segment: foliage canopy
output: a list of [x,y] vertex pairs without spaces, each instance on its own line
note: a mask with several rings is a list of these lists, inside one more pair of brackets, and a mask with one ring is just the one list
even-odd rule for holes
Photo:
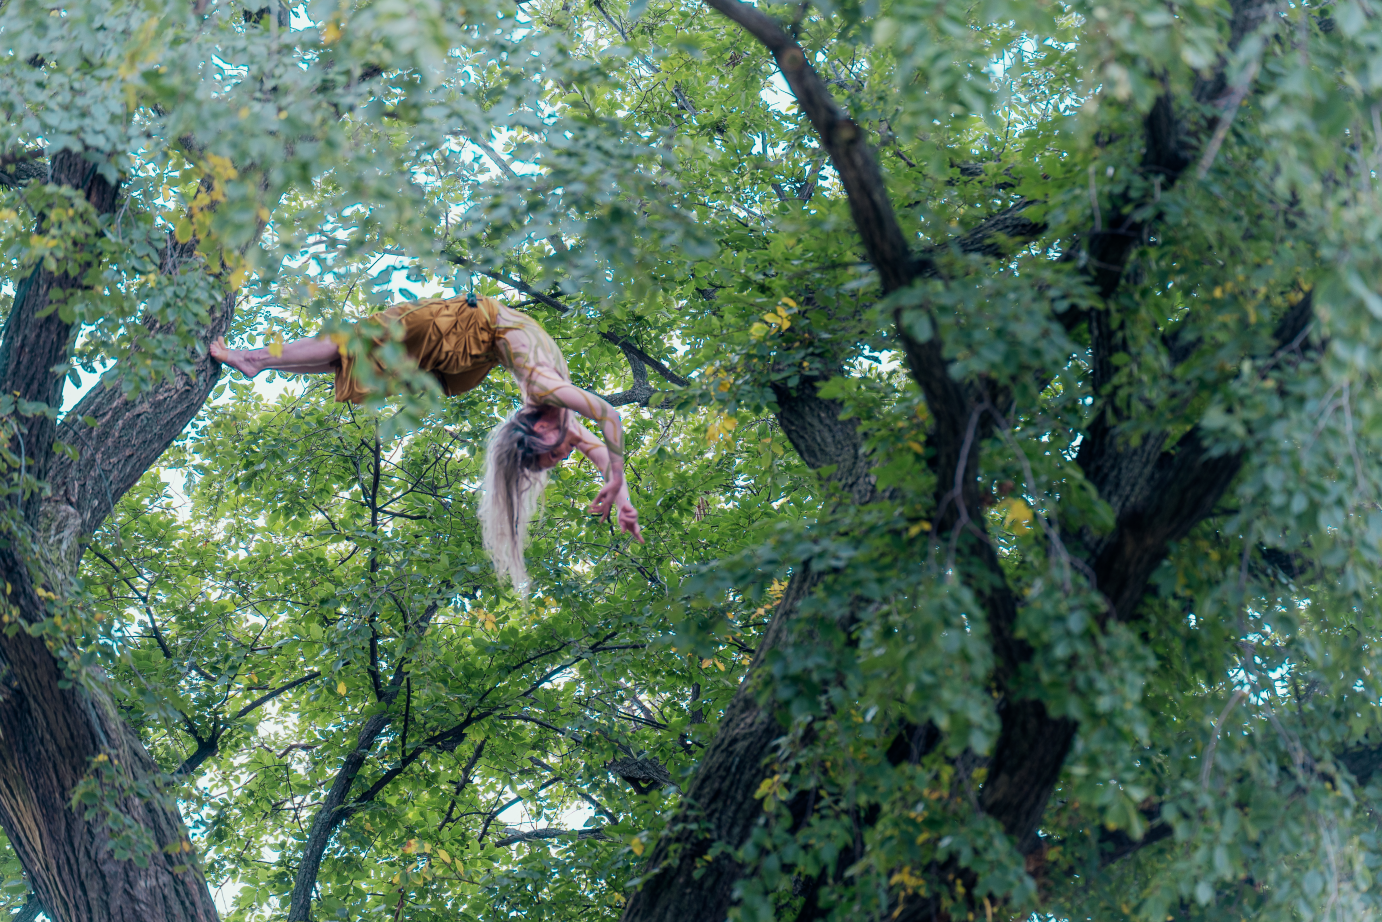
[[[7,638],[41,638],[75,699],[106,702],[154,761],[110,743],[29,751],[71,766],[63,803],[0,802],[13,907],[35,894],[59,919],[127,918],[74,900],[25,815],[77,816],[101,852],[153,876],[204,873],[235,919],[744,918],[1369,918],[1376,914],[1382,715],[1375,583],[1382,563],[1382,407],[1373,368],[1381,341],[1382,19],[1369,0],[926,4],[905,0],[766,4],[602,0],[316,1],[301,6],[89,0],[68,8],[10,0],[2,8],[0,238],[15,296],[3,339],[6,580],[36,588],[9,604]],[[584,516],[597,473],[574,463],[557,473],[529,556],[537,593],[528,603],[499,588],[480,549],[474,497],[484,436],[518,399],[507,379],[448,402],[429,389],[359,408],[334,403],[326,380],[216,378],[204,346],[216,334],[264,345],[334,329],[393,300],[472,287],[534,312],[568,354],[574,381],[624,406],[631,487],[649,542],[638,547]],[[191,838],[171,840],[130,805],[177,802]],[[32,688],[11,645],[0,728]],[[25,343],[44,321],[59,327],[54,366]],[[54,380],[98,386],[61,411]]]

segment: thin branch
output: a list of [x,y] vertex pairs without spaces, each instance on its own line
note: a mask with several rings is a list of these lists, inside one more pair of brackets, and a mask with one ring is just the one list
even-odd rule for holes
[[266,694],[241,708],[234,716],[235,719],[242,718],[264,704],[294,688],[320,677],[321,673],[317,671],[313,671]]
[[[449,258],[453,263],[472,270],[521,292],[533,299],[561,313],[567,313],[572,309],[558,299],[538,291],[520,279],[514,278],[505,274],[481,268],[471,260],[452,254]],[[635,344],[625,338],[606,331],[600,331],[599,336],[622,350],[627,349],[626,355],[630,353],[637,355],[640,360],[669,382],[680,387],[689,385],[689,380],[677,374],[659,360],[652,357]]]
[[1200,776],[1200,787],[1202,793],[1207,793],[1213,769],[1213,762],[1219,739],[1224,725],[1232,709],[1246,697],[1248,692],[1240,687],[1233,694],[1221,712],[1214,725],[1211,738],[1204,752]]
[[[93,545],[89,550],[114,570],[117,576],[136,596],[140,601],[149,620],[153,634],[155,640],[166,659],[173,660],[174,656],[154,617],[150,601],[147,595],[139,590],[130,579],[124,576],[119,567]],[[204,673],[206,678],[214,681],[214,677]]]
[[438,831],[442,831],[451,822],[457,798],[470,781],[472,771],[479,760],[487,743],[487,739],[481,739],[463,770],[461,777],[454,785],[452,796],[446,815],[438,826]]
[[1238,84],[1233,87],[1223,105],[1224,112],[1220,117],[1210,141],[1206,148],[1197,168],[1197,179],[1201,181],[1205,179],[1230,128],[1242,101],[1248,93],[1260,67],[1260,59],[1253,58]]

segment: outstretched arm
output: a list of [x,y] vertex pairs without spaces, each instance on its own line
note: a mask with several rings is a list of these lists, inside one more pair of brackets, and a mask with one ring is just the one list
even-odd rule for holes
[[589,458],[605,478],[606,484],[588,510],[600,516],[602,521],[607,520],[611,507],[616,510],[616,519],[620,529],[630,534],[640,543],[644,542],[638,522],[638,514],[629,497],[626,479],[621,477],[618,489],[612,489],[611,466],[612,456],[606,446],[573,417],[568,421],[568,429],[575,437],[575,448]]
[[605,478],[606,482],[589,510],[606,520],[611,509],[616,509],[619,528],[643,542],[637,520],[637,513],[629,498],[624,470],[623,431],[618,411],[602,398],[572,384],[561,382],[543,395],[543,402],[564,407],[589,419],[598,426],[603,437],[603,445],[578,422],[572,419],[567,426],[577,435],[577,448],[590,458]]

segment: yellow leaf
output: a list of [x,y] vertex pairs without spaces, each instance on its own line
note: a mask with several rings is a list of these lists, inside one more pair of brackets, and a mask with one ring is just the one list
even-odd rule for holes
[[277,358],[282,356],[284,344],[280,333],[275,332],[273,341],[267,344],[267,349],[272,357]]
[[229,158],[209,152],[206,156],[212,174],[221,179],[233,179],[238,177],[238,172]]
[[792,299],[788,297],[782,297],[781,302],[789,306],[794,309],[798,307],[797,303]]
[[174,236],[178,243],[186,244],[192,238],[193,234],[192,224],[184,217],[180,217],[174,228]]
[[404,854],[414,854],[418,849],[418,842],[414,839],[410,839],[405,844],[402,850]]
[[347,692],[347,687],[345,682],[342,680],[338,682],[336,689],[338,694],[344,696]]
[[271,215],[268,209],[261,204],[257,209],[257,216],[260,221],[267,223],[270,219]]
[[721,437],[730,433],[737,427],[737,420],[731,416],[726,416],[712,422],[707,429],[707,443],[714,444],[719,441]]
[[250,111],[249,107],[245,106],[239,109],[238,114],[238,118],[242,120],[248,118]]
[[716,658],[712,663],[721,671],[725,671],[726,667]]
[[755,799],[771,798],[779,789],[782,775],[778,774],[766,779],[765,777],[758,787],[754,795]]
[[635,836],[630,841],[630,848],[636,856],[640,856],[643,854],[645,847],[640,837]]
[[437,855],[443,863],[450,864],[452,860],[450,855],[446,850],[439,848],[437,851]]
[[909,538],[913,538],[923,531],[929,532],[933,526],[927,521],[922,521],[917,523],[909,528],[907,534]]
[[[228,278],[228,285],[232,291],[237,291],[243,286],[247,273],[247,269],[244,265],[232,271]],[[281,342],[278,347],[281,354]],[[271,353],[274,346],[270,346]]]
[[755,323],[750,327],[749,334],[752,339],[759,339],[766,335],[769,331],[769,327],[762,323]]
[[924,454],[924,447],[917,441],[913,440],[909,440],[905,443],[917,454],[920,455]]
[[708,668],[714,661],[713,659],[706,658],[708,659],[702,659],[700,665],[702,669]]
[[890,878],[889,883],[893,885],[900,885],[909,894],[918,892],[924,893],[926,888],[925,881],[914,873],[910,867],[905,867]]
[[343,34],[343,27],[333,18],[327,22],[322,31],[322,40],[323,44],[329,45],[334,43],[340,39]]
[[1018,534],[1024,534],[1030,530],[1033,514],[1031,508],[1021,499],[1013,497],[1004,500],[997,505],[998,509],[1004,510],[1004,527]]

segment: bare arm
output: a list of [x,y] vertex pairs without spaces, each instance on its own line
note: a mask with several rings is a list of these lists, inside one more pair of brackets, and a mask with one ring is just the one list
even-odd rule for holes
[[[553,388],[542,398],[543,402],[565,407],[592,421],[600,430],[608,459],[607,465],[602,465],[586,452],[597,465],[608,480],[616,477],[622,481],[624,474],[624,455],[621,419],[617,410],[600,397],[574,385],[563,382]],[[589,436],[589,432],[573,420],[574,424]]]
[[591,433],[584,425],[572,418],[568,423],[568,430],[574,433],[577,439],[575,448],[587,457],[597,468],[605,480],[609,480],[610,472],[609,468],[610,456],[608,450],[601,440]]
[[590,507],[590,511],[600,515],[602,521],[607,518],[611,509],[616,510],[616,519],[621,530],[629,533],[642,544],[643,540],[637,518],[638,514],[631,502],[623,469],[623,457],[611,452],[606,443],[598,439],[573,417],[569,418],[567,428],[575,437],[575,448],[583,453],[594,464],[604,477],[606,484]]

